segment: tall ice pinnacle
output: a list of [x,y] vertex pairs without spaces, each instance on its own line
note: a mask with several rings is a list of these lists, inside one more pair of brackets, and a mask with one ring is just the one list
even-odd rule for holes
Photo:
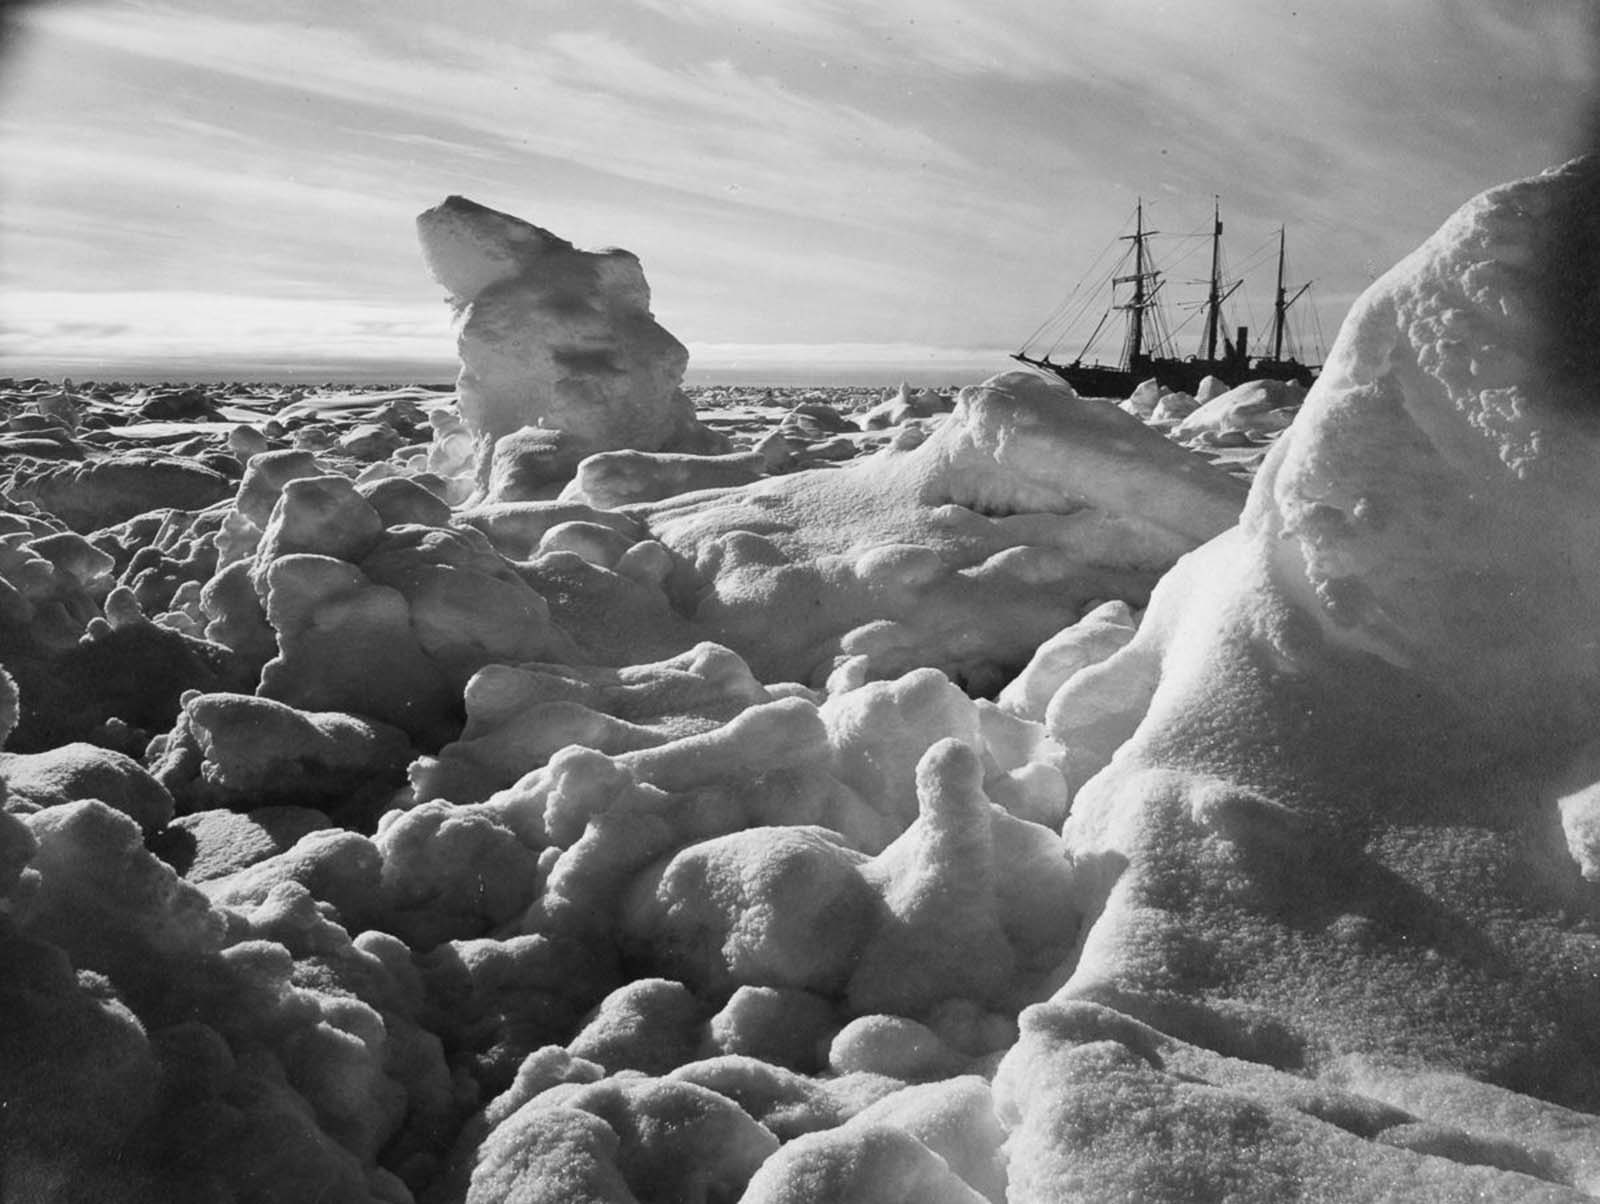
[[[650,292],[637,257],[622,249],[585,252],[541,227],[454,195],[416,219],[427,270],[448,292],[454,310],[461,369],[458,384],[461,413],[475,440],[478,492],[493,492],[492,476],[509,472],[527,484],[530,472],[539,480],[564,478],[584,455],[613,449],[713,451],[716,437],[699,425],[680,387],[688,356],[687,349],[650,314]],[[494,463],[498,441],[527,427],[535,431],[511,445],[524,462],[514,470]]]

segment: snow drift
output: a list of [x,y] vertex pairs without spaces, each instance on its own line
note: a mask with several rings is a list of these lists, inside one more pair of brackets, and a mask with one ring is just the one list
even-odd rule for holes
[[[1013,1136],[1011,1198],[1368,1198],[1403,1179],[1409,1199],[1534,1198],[1537,1178],[1594,1193],[1600,1100],[1600,940],[1591,828],[1575,825],[1574,791],[1593,785],[1600,614],[1600,429],[1595,410],[1595,281],[1600,279],[1600,162],[1590,160],[1480,196],[1369,291],[1352,313],[1303,412],[1260,470],[1240,526],[1184,560],[1159,586],[1139,634],[1072,692],[1071,714],[1121,715],[1128,739],[1078,796],[1065,833],[1092,925],[1076,968],[1052,1001],[1029,1012],[997,1085]],[[1143,1154],[1153,1129],[1178,1139],[1158,1160]],[[1092,1135],[1059,1139],[1092,1115]],[[1071,724],[1053,722],[1052,736],[1070,745]]]

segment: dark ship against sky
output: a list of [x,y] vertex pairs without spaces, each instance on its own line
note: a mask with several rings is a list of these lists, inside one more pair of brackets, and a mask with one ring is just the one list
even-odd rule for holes
[[[1167,388],[1193,393],[1208,375],[1232,387],[1254,379],[1278,379],[1310,385],[1319,368],[1284,353],[1288,340],[1288,310],[1310,287],[1305,283],[1290,296],[1284,279],[1285,235],[1281,226],[1278,233],[1276,292],[1267,353],[1250,356],[1248,327],[1237,326],[1231,339],[1223,328],[1222,306],[1240,286],[1239,280],[1225,286],[1222,277],[1220,205],[1214,205],[1208,290],[1202,309],[1206,319],[1198,353],[1182,358],[1170,352],[1170,337],[1163,332],[1159,304],[1165,276],[1153,263],[1147,243],[1158,232],[1145,229],[1142,197],[1136,206],[1134,232],[1118,239],[1131,243],[1108,278],[1097,281],[1093,295],[1110,283],[1113,299],[1076,358],[1067,363],[1051,357],[1070,332],[1051,316],[1012,357],[1020,362],[1051,372],[1085,395],[1123,397],[1151,378]],[[1123,349],[1117,364],[1083,361],[1115,311],[1126,315]],[[1117,302],[1116,290],[1123,285],[1128,287],[1127,301]],[[1042,351],[1033,351],[1050,340]]]

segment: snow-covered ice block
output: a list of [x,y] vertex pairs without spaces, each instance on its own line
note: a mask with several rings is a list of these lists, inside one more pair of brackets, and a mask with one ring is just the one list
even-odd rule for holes
[[1179,556],[1236,522],[1244,487],[1112,406],[1085,400],[1034,372],[1012,372],[962,391],[952,412],[926,440],[898,443],[837,469],[804,471],[746,486],[642,505],[627,511],[692,571],[669,583],[705,634],[743,654],[760,677],[822,684],[840,659],[865,655],[874,677],[890,677],[927,664],[941,669],[976,692],[997,688],[1027,661],[1039,644],[1098,602],[1117,597],[1141,605],[1154,581]]
[[800,1204],[824,1199],[837,1204],[993,1204],[961,1178],[943,1158],[903,1129],[882,1124],[831,1130],[801,1137],[786,1145],[756,1172],[743,1199],[746,1204]]
[[[1046,712],[1049,731],[1064,747],[1094,747],[1105,768],[1078,793],[1064,831],[1083,907],[1096,918],[1056,1004],[1094,1002],[1181,1041],[1323,1085],[1352,1081],[1421,1111],[1391,1141],[1264,1101],[1263,1080],[1201,1083],[1127,1032],[1067,1030],[1041,1014],[1009,1059],[1004,1113],[1012,1132],[1012,1200],[1121,1197],[1350,1200],[1406,1182],[1409,1199],[1575,1199],[1578,1169],[1542,1154],[1505,1104],[1600,1112],[1600,974],[1600,894],[1561,806],[1594,785],[1594,718],[1600,711],[1600,438],[1593,391],[1600,374],[1600,160],[1590,159],[1480,195],[1370,289],[1349,315],[1321,377],[1257,476],[1239,526],[1186,557],[1161,583],[1132,642],[1062,685]],[[1393,1089],[1434,1077],[1500,1091],[1496,1134],[1444,1097]]]
[[135,760],[117,752],[83,743],[71,743],[33,754],[0,753],[0,779],[5,785],[0,800],[8,811],[32,811],[94,798],[135,820],[146,831],[162,829],[173,816],[173,800],[166,787]]
[[1296,383],[1273,380],[1256,380],[1240,385],[1174,417],[1181,419],[1170,433],[1174,438],[1184,442],[1211,439],[1229,435],[1241,435],[1260,438],[1275,434],[1288,427],[1305,396],[1305,389]]
[[748,484],[765,474],[765,460],[760,453],[749,452],[714,455],[633,451],[611,451],[589,456],[578,465],[573,479],[562,491],[561,498],[607,509],[637,503],[648,502],[709,488],[723,488]]
[[546,763],[560,749],[574,743],[612,754],[653,746],[720,726],[744,709],[771,699],[738,656],[714,644],[703,644],[667,661],[619,668],[530,664],[485,666],[467,682],[464,698],[468,721],[460,739],[414,765],[410,775],[419,801],[443,797],[457,803],[480,801]]
[[680,386],[687,359],[686,348],[657,322],[650,311],[650,294],[638,258],[623,249],[584,252],[549,231],[454,195],[416,220],[428,272],[450,293],[462,366],[458,387],[460,414],[475,441],[478,489],[487,490],[495,443],[525,427],[536,427],[557,439],[560,461],[570,467],[587,454],[618,448],[707,452],[726,450],[726,441],[700,425]]

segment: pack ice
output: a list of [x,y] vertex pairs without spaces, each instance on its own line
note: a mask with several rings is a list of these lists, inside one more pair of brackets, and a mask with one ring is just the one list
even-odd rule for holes
[[0,777],[0,1200],[1000,1202],[1113,1201],[1585,1200],[1600,1196],[1600,414],[1596,404],[1600,162],[1581,161],[1477,197],[1357,303],[1320,378],[1248,489],[1160,434],[1223,442],[1286,425],[1285,398],[1252,388],[1119,408],[1026,373],[1001,374],[942,406],[904,394],[860,425],[819,405],[799,406],[761,446],[733,444],[682,396],[683,347],[655,322],[636,258],[584,251],[531,224],[453,197],[418,223],[428,268],[451,295],[463,367],[455,407],[406,391],[373,408],[296,399],[267,424],[226,423],[226,398],[201,408],[228,450],[196,452],[233,493],[131,515],[127,490],[77,494],[69,517],[51,512],[54,447],[83,479],[118,459],[88,421],[110,403],[65,393],[29,398],[0,519]]

